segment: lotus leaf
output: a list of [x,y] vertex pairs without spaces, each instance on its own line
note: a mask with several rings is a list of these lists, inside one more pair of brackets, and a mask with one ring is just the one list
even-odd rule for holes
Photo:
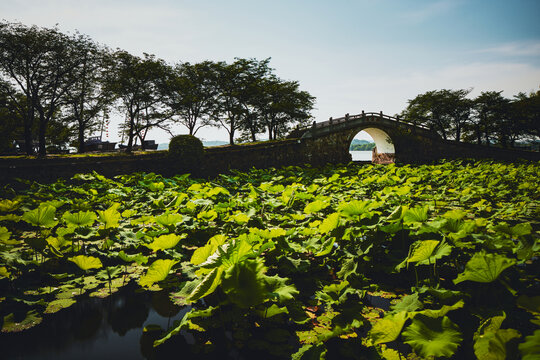
[[407,313],[404,311],[394,314],[390,315],[386,315],[383,319],[378,320],[373,326],[369,334],[373,344],[373,345],[390,342],[396,340],[400,334],[403,327],[407,319]]
[[82,270],[87,271],[85,270],[96,269],[100,268],[103,266],[99,258],[98,258],[91,256],[81,255],[80,255],[68,258],[68,260],[73,262],[74,263]]
[[99,219],[104,225],[105,230],[106,229],[113,228],[117,228],[119,225],[119,221],[121,217],[120,213],[117,210],[120,204],[116,203],[115,203],[105,210],[99,210],[97,211]]
[[154,251],[164,250],[172,248],[177,245],[179,241],[187,237],[187,234],[178,235],[174,234],[169,234],[167,235],[162,235],[154,239],[152,243],[145,245],[149,248]]
[[80,211],[77,213],[70,213],[68,212],[64,213],[63,218],[67,224],[79,227],[91,226],[97,218],[96,214],[91,211]]
[[518,346],[520,352],[522,356],[522,360],[538,360],[538,354],[540,354],[540,329],[536,329],[532,335],[526,337],[524,342]]
[[333,230],[338,227],[340,214],[338,213],[333,213],[329,215],[328,215],[319,226],[319,231],[324,234],[327,233],[331,232]]
[[405,343],[411,345],[415,352],[424,357],[450,357],[455,353],[462,340],[462,336],[457,325],[452,322],[449,318],[445,316],[441,318],[432,318],[420,315],[415,317],[412,323],[403,331],[402,335]]
[[19,332],[33,327],[41,323],[42,319],[39,315],[36,310],[31,310],[25,314],[25,317],[21,319],[12,313],[5,316],[3,320],[2,332],[6,333],[15,332]]
[[54,227],[58,223],[55,219],[56,208],[50,205],[40,205],[39,207],[31,211],[27,211],[23,214],[22,219],[28,223],[35,226],[46,227]]
[[144,287],[150,287],[155,283],[163,280],[167,277],[169,273],[172,268],[178,261],[166,259],[158,259],[152,263],[148,269],[147,273],[140,277],[139,284]]
[[454,281],[455,284],[468,280],[471,281],[487,283],[495,281],[504,270],[512,266],[516,263],[515,260],[510,259],[502,255],[496,254],[476,253],[467,263],[465,267],[465,272],[458,274],[458,277]]

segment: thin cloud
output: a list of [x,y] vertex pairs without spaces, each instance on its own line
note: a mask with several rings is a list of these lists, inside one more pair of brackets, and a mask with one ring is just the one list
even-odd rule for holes
[[504,56],[540,56],[540,41],[533,42],[514,42],[510,43],[502,44],[498,46],[481,49],[477,50],[476,53],[490,54]]
[[421,8],[416,9],[403,13],[400,17],[405,20],[409,22],[415,23],[419,23],[441,15],[446,13],[450,10],[456,7],[459,3],[459,1],[453,0],[441,0],[439,1],[430,3]]

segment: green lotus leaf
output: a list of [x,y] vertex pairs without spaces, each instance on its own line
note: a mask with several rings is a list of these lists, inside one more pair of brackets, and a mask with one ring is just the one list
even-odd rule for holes
[[63,237],[48,237],[46,240],[47,244],[59,251],[60,251],[65,247],[69,246],[73,243],[71,242],[73,241],[67,240]]
[[285,236],[287,233],[286,229],[278,228],[261,229],[255,228],[251,228],[249,229],[250,233],[257,235],[261,238],[266,239],[273,239],[278,237]]
[[318,199],[314,201],[307,204],[304,208],[304,213],[309,214],[316,213],[326,208],[330,205],[329,201],[323,201]]
[[346,203],[342,203],[337,207],[340,212],[348,217],[355,217],[370,212],[373,207],[373,202],[369,201],[364,201],[354,200]]
[[40,205],[39,207],[31,211],[27,211],[23,214],[22,219],[28,223],[35,226],[46,227],[54,227],[58,223],[55,219],[56,208],[50,205]]
[[495,281],[504,270],[514,265],[516,261],[508,258],[503,255],[495,254],[487,254],[482,252],[474,254],[472,258],[466,264],[464,272],[459,274],[457,278],[452,281],[456,284],[467,280],[471,281],[487,283]]
[[2,199],[0,202],[0,212],[12,212],[16,210],[20,207],[20,200],[16,200]]
[[419,300],[419,296],[418,293],[413,293],[413,294],[402,297],[400,301],[396,304],[391,306],[392,310],[396,312],[410,312],[415,311],[424,307],[423,303]]
[[369,335],[374,345],[384,343],[390,342],[396,340],[400,334],[403,327],[407,319],[407,313],[404,311],[391,315],[387,315],[383,318],[379,320],[375,323],[370,331]]
[[91,256],[82,255],[78,255],[78,256],[68,258],[68,260],[73,262],[74,263],[81,269],[85,271],[91,269],[97,269],[102,267],[103,266],[99,258],[98,258]]
[[5,244],[8,245],[15,245],[20,243],[20,241],[16,240],[10,240],[11,234],[6,227],[0,227],[0,242]]
[[415,262],[420,262],[428,259],[432,256],[433,252],[437,246],[441,242],[437,240],[424,240],[415,243],[407,260],[408,263]]
[[540,354],[540,329],[536,329],[533,334],[525,338],[525,342],[521,343],[518,347],[520,352],[522,356],[522,360],[538,360],[538,354]]
[[118,257],[124,261],[130,263],[136,262],[136,263],[140,265],[145,264],[148,262],[148,257],[145,256],[141,254],[127,255],[123,250],[118,253]]
[[329,238],[325,240],[321,246],[319,251],[314,255],[317,257],[323,256],[327,255],[333,250],[335,241],[335,237],[329,237]]
[[117,228],[119,226],[119,222],[121,215],[117,210],[120,205],[119,203],[115,203],[106,210],[98,210],[97,212],[99,219],[104,225],[105,229],[113,228]]
[[162,344],[169,339],[174,335],[180,332],[181,330],[189,328],[190,320],[196,318],[206,318],[212,316],[217,308],[218,307],[209,307],[203,310],[198,310],[192,309],[186,313],[180,321],[175,321],[175,322],[172,328],[168,330],[166,335],[160,339],[154,341],[153,346],[156,347]]
[[420,315],[415,317],[412,323],[403,331],[402,335],[404,342],[408,344],[413,348],[415,352],[424,357],[432,356],[436,358],[441,357],[450,357],[455,353],[462,340],[462,336],[457,326],[446,315],[442,318],[432,318]]
[[227,239],[226,235],[216,235],[209,239],[206,245],[195,250],[191,258],[191,263],[194,265],[198,265],[204,263],[208,258],[210,256],[216,251],[218,247],[224,244]]
[[210,210],[198,212],[197,219],[209,222],[214,220],[218,217],[218,213],[215,210],[211,209]]
[[244,213],[238,213],[234,215],[231,215],[228,219],[234,221],[237,225],[241,225],[245,224],[250,221],[250,216]]
[[455,304],[451,305],[444,305],[439,309],[428,309],[420,311],[416,311],[409,314],[411,318],[419,314],[425,316],[433,318],[439,318],[446,315],[448,312],[462,308],[463,308],[464,304],[465,304],[463,300],[458,300]]
[[210,294],[214,292],[217,287],[221,284],[222,280],[223,268],[221,267],[216,267],[211,270],[197,285],[189,295],[186,299],[187,302],[193,302]]
[[442,216],[445,218],[456,220],[460,220],[464,218],[467,214],[466,212],[461,209],[455,209],[448,211]]
[[272,276],[265,276],[264,280],[267,293],[268,296],[277,300],[281,303],[286,301],[293,300],[299,293],[295,286],[287,284],[288,280],[287,278],[282,278],[277,275]]
[[80,211],[77,213],[70,213],[68,212],[64,213],[63,218],[67,224],[79,227],[90,226],[94,223],[97,218],[96,214],[91,211]]
[[258,312],[260,316],[264,318],[268,318],[281,314],[288,314],[289,312],[287,308],[288,307],[280,307],[276,304],[272,304],[272,305]]
[[187,237],[187,234],[178,235],[174,234],[168,234],[166,235],[162,235],[154,239],[152,243],[145,245],[149,248],[154,251],[164,250],[172,248],[177,245],[179,241]]
[[337,228],[339,224],[339,220],[340,214],[336,212],[331,214],[327,216],[319,226],[319,231],[324,234],[324,233],[328,233]]
[[36,310],[31,310],[25,314],[25,318],[20,318],[16,316],[12,313],[5,316],[3,322],[2,330],[1,331],[5,333],[18,332],[34,327],[42,322],[42,317],[40,317]]
[[261,258],[254,260],[247,260],[236,264],[228,269],[225,273],[222,283],[222,287],[224,291],[229,297],[230,301],[242,308],[247,308],[261,303],[267,299],[267,292],[265,286],[265,278],[264,274],[266,269]]
[[474,352],[478,360],[505,360],[507,357],[507,353],[506,344],[513,339],[521,337],[521,335],[517,330],[511,329],[499,329],[506,316],[503,311],[503,316],[491,317],[482,323],[474,336]]
[[305,344],[295,353],[291,355],[291,360],[322,360],[326,359],[327,350],[324,344]]
[[155,218],[155,222],[165,227],[175,225],[183,221],[185,217],[181,214],[175,213],[169,213],[167,212]]
[[50,314],[55,313],[65,308],[67,308],[76,303],[75,299],[69,298],[67,299],[57,299],[52,301],[47,304],[47,308],[45,309],[44,313]]
[[145,287],[150,287],[155,283],[164,280],[168,275],[172,268],[178,261],[167,259],[158,259],[151,264],[146,274],[142,276],[139,280],[139,285]]
[[425,207],[420,207],[410,208],[404,211],[403,215],[403,219],[404,223],[408,224],[412,224],[423,223],[427,221],[428,217],[428,211],[429,207],[427,206],[423,206]]

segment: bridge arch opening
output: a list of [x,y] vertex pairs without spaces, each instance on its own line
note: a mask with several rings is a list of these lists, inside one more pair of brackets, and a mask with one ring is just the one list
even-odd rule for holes
[[[353,161],[370,161],[374,163],[393,163],[395,159],[395,148],[392,140],[386,132],[377,128],[364,128],[353,136],[349,143],[349,151],[351,154]],[[362,150],[369,148],[371,152],[371,157],[369,153],[352,153],[354,148],[358,149],[362,148]],[[354,144],[363,143],[367,142],[375,144],[370,146],[366,145],[362,147],[354,146]]]

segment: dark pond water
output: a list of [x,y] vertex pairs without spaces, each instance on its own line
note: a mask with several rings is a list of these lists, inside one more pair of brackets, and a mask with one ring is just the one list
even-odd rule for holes
[[158,325],[165,329],[175,321],[181,319],[190,308],[181,308],[171,303],[165,293],[138,293],[129,288],[104,299],[94,298],[80,299],[75,305],[56,314],[46,316],[40,325],[20,333],[8,334],[0,334],[0,358],[5,359],[51,360],[78,359],[149,359],[170,358],[171,353],[181,353],[189,349],[189,338],[178,337],[170,345],[166,344],[156,350],[152,347],[153,339],[152,334],[143,332],[144,327],[150,325]]

